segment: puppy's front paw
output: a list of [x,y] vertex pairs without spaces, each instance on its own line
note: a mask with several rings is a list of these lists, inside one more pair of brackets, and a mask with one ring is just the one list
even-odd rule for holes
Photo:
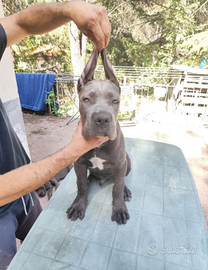
[[130,216],[126,207],[125,203],[121,204],[123,205],[118,205],[117,207],[113,207],[113,209],[112,218],[111,216],[112,221],[116,221],[119,224],[126,224],[128,219],[130,218]]
[[67,217],[73,221],[77,220],[79,218],[81,220],[83,219],[85,215],[85,211],[87,202],[82,200],[78,200],[80,201],[75,202],[67,209],[66,214],[67,212]]

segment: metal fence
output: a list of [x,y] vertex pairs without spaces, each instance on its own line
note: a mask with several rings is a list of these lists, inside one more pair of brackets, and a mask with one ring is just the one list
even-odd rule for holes
[[[120,121],[125,121],[136,122],[140,116],[151,113],[155,113],[163,111],[179,111],[179,107],[184,81],[186,81],[187,76],[192,77],[196,77],[196,74],[195,74],[171,68],[156,68],[134,67],[129,67],[115,66],[113,68],[121,86],[121,99],[119,117]],[[58,101],[60,105],[60,112],[64,115],[73,119],[74,117],[78,116],[78,97],[76,89],[77,82],[81,74],[75,75],[68,73],[58,74],[56,80],[56,84]],[[98,66],[94,75],[95,79],[99,78],[103,79],[105,76],[103,66]],[[207,90],[206,91],[207,95],[204,95],[205,100],[203,117],[207,118],[208,85],[207,83]],[[194,91],[200,91],[200,89],[194,89]],[[198,74],[199,78],[203,75]],[[208,70],[207,75],[203,76],[208,76]]]

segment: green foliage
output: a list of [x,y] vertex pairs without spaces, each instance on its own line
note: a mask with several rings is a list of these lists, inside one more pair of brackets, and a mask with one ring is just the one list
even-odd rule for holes
[[[18,43],[12,46],[12,50],[14,58],[14,68],[16,72],[30,72],[43,73],[47,72],[50,73],[59,73],[73,70],[72,69],[70,47],[67,24],[49,33],[42,35],[35,36],[31,36],[27,37]],[[31,0],[21,0],[17,1],[9,0],[10,1],[2,0],[3,4],[4,10],[5,15],[9,15],[19,11],[35,3],[42,2],[51,2],[53,1]]]
[[55,115],[56,116],[61,116],[61,115],[58,111],[59,108],[58,107],[56,104],[56,96],[54,92],[53,91],[52,89],[49,93],[48,91],[48,96],[45,103],[51,108],[51,113]]
[[[193,1],[185,6],[181,0],[176,0],[162,1],[158,0],[152,1],[123,0],[118,2],[124,2],[132,6],[132,10],[129,21],[128,27],[123,27],[120,31],[121,35],[117,38],[114,34],[119,32],[118,29],[119,25],[115,23],[115,19],[113,21],[112,26],[113,37],[111,38],[108,50],[111,54],[114,65],[124,65],[147,66],[165,66],[186,60],[179,53],[179,45],[183,42],[186,37],[194,32],[196,28],[196,23],[193,10],[195,10],[200,3],[197,1]],[[114,1],[105,0],[104,3],[114,11],[111,14],[112,17],[115,11],[115,18],[117,17],[118,10],[112,8],[113,3],[116,5]]]
[[69,48],[70,47],[67,29],[67,26],[64,26],[50,33],[45,34],[40,36],[30,36],[26,38],[17,44],[12,46],[12,50],[15,57],[15,71],[20,72],[24,69],[24,72],[33,72],[40,73],[44,72],[55,73],[59,73],[72,70],[71,59],[71,54]]
[[[203,31],[205,32],[198,33],[192,36],[187,38],[179,47],[180,54],[183,54],[183,58],[186,58],[186,64],[192,66],[196,65],[199,66],[203,57],[208,55],[208,31]],[[180,63],[179,60],[178,63]]]
[[[96,3],[106,6],[112,26],[112,32],[110,42],[107,51],[110,56],[110,60],[113,65],[142,66],[168,66],[171,64],[180,64],[199,65],[202,57],[207,55],[208,51],[206,43],[202,47],[196,50],[191,44],[187,45],[186,41],[193,42],[189,37],[204,31],[208,30],[207,17],[208,2],[203,0],[167,0],[163,1],[159,0],[100,0]],[[14,58],[15,70],[19,72],[49,72],[58,73],[72,71],[71,56],[67,25],[50,33],[39,36],[30,36],[12,47]],[[51,2],[56,0],[20,0],[16,1],[10,0],[3,0],[4,14],[9,15],[33,4],[39,2]],[[87,59],[89,58],[93,45],[89,42],[87,46]]]
[[[118,1],[106,0],[102,2],[104,3],[110,11],[110,16],[112,23],[112,37],[108,47],[108,51],[112,56],[113,65],[157,66],[168,66],[172,64],[186,63],[189,62],[190,57],[187,58],[188,52],[186,49],[181,52],[180,46],[189,35],[192,35],[198,31],[200,25],[203,24],[207,27],[205,23],[207,20],[205,16],[205,6],[201,9],[202,2],[194,0],[188,2],[181,0],[171,0],[165,1],[157,0],[151,1],[153,0],[122,0]],[[122,3],[125,3],[126,10],[130,11],[129,5],[131,5],[132,9],[131,13],[125,14],[124,9],[121,18],[125,17],[127,22],[128,27],[121,24],[118,14],[120,14]],[[193,62],[196,64],[202,56],[201,54],[197,56],[194,54],[192,57]]]

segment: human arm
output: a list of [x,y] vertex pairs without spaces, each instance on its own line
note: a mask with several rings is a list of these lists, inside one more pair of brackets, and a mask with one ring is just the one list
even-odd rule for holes
[[77,160],[83,154],[107,141],[109,139],[106,137],[96,137],[86,140],[81,134],[82,126],[80,121],[77,129],[73,135],[71,142],[65,147],[59,151],[44,159],[37,162],[28,164],[11,171],[0,176],[0,206],[4,205],[19,198],[24,195],[36,189],[48,181],[53,177],[60,171],[65,168],[69,165]]
[[95,5],[80,1],[73,0],[68,2],[44,3],[36,4],[17,13],[4,18],[0,19],[0,23],[1,23],[6,33],[7,37],[7,47],[21,40],[27,36],[32,35],[36,35],[46,33],[51,31],[70,21],[74,21],[78,28],[82,32],[91,39],[100,51],[107,46],[110,38],[111,27],[105,7]]

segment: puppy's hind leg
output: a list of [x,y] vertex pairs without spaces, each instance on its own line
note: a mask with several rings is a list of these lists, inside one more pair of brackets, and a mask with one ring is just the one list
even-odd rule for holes
[[126,177],[128,175],[131,170],[131,161],[129,156],[127,152],[126,153],[126,158],[127,164]]
[[[124,201],[130,201],[132,197],[132,193],[131,192],[125,184],[124,189]],[[126,153],[126,159],[127,165],[126,176],[130,173],[131,169],[131,161],[129,156],[127,152]]]
[[124,187],[124,201],[131,201],[132,195],[131,191],[130,191],[126,185]]
[[93,181],[99,181],[99,185],[101,186],[108,180],[106,179],[101,179],[97,177],[92,174],[90,174],[87,179],[89,186],[92,182]]

